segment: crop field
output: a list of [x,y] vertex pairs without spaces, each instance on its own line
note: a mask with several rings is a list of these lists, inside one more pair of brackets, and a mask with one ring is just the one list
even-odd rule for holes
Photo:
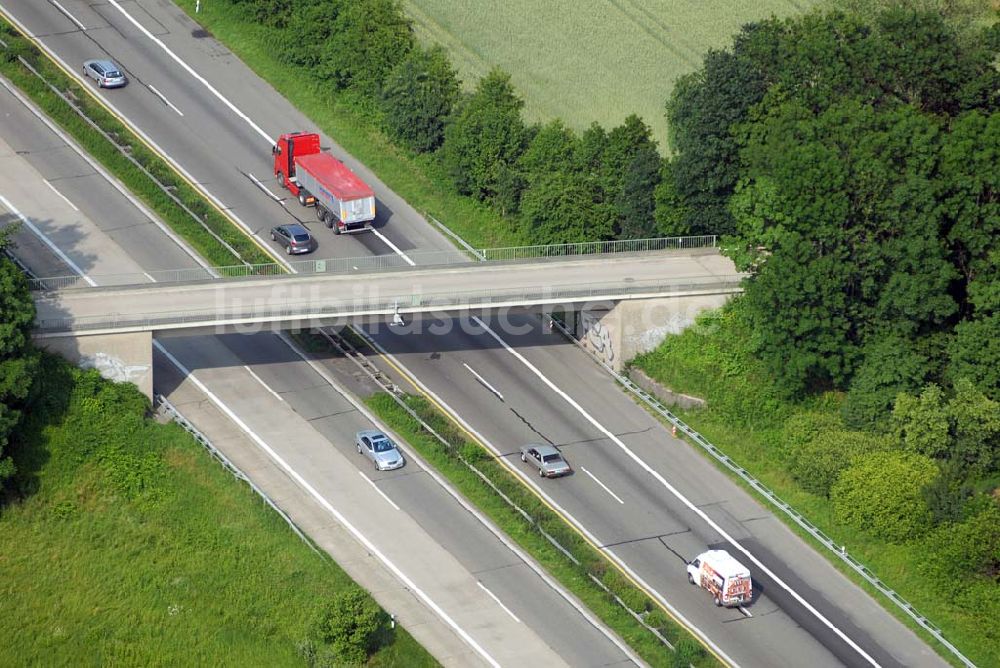
[[732,36],[743,24],[772,15],[785,16],[810,9],[818,0],[727,0],[721,3],[692,0],[515,0],[457,4],[452,0],[405,0],[404,5],[422,42],[445,45],[467,88],[495,65],[509,72],[526,103],[526,118],[533,123],[559,117],[580,131],[596,121],[607,128],[620,124],[630,113],[636,113],[651,126],[662,150],[666,150],[666,121],[663,107],[677,77],[697,69],[706,50],[730,45]]

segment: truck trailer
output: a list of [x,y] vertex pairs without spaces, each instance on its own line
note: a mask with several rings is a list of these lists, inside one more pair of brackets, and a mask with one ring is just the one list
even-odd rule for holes
[[339,160],[321,150],[319,134],[296,132],[281,135],[272,149],[274,160],[274,173],[279,185],[294,194],[302,206],[314,206],[317,218],[337,234],[368,230],[375,217],[375,199],[373,190]]
[[712,594],[716,606],[736,607],[752,601],[752,583],[750,571],[724,550],[709,550],[699,555],[687,565],[688,581],[707,590]]

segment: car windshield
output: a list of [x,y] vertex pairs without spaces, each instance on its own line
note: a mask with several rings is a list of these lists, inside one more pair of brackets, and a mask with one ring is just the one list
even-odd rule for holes
[[394,445],[392,441],[386,438],[381,439],[374,439],[372,442],[373,448],[375,452],[386,452],[390,451],[394,449]]
[[309,236],[306,234],[295,234],[293,237],[295,241],[300,242],[305,242],[309,240]]
[[559,463],[563,461],[559,454],[550,454],[548,455],[544,455],[542,459],[543,463]]

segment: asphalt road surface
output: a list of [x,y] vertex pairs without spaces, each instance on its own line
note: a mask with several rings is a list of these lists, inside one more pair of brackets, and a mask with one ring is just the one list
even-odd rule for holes
[[[546,379],[571,397],[572,405],[501,344],[476,335],[466,338],[452,334],[431,339],[393,340],[379,337],[443,395],[463,386],[461,396],[449,395],[460,413],[508,452],[540,432],[556,443],[575,443],[567,453],[580,469],[576,475],[545,487],[567,512],[645,581],[737,663],[744,666],[865,664],[900,665],[944,665],[927,646],[780,525],[774,517],[685,447],[660,438],[663,432],[576,348],[511,337],[510,343],[535,345],[529,352]],[[252,232],[261,233],[275,223],[311,215],[290,203],[278,202],[253,180],[266,183],[270,174],[270,139],[281,132],[312,127],[304,118],[173,6],[147,1],[91,5],[77,0],[60,1],[72,20],[49,3],[7,0],[2,5],[73,68],[87,58],[110,54],[134,80],[127,89],[100,92]],[[762,596],[748,609],[753,618],[736,611],[715,609],[702,593],[685,586],[682,559],[717,543],[721,535],[714,525],[732,535],[767,571],[775,573],[794,593],[787,593],[754,568]],[[379,202],[381,234],[325,239],[320,233],[321,249],[339,257],[447,247],[447,242],[415,212],[330,141],[323,142],[375,188]],[[471,374],[455,364],[422,364],[421,360],[455,356],[457,351],[492,384],[513,386],[519,415],[495,407],[496,397],[457,379]],[[666,490],[658,477],[693,499],[694,511]],[[197,80],[160,47],[164,44],[199,74]],[[822,622],[795,597],[805,600],[831,625]],[[145,29],[138,29],[117,7],[124,7]],[[619,442],[635,449],[639,462],[625,454]],[[217,92],[229,100],[239,113],[220,100]]]

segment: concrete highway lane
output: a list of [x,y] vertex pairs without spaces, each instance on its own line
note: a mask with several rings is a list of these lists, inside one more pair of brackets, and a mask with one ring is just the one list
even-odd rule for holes
[[[372,427],[372,422],[322,376],[272,333],[251,336],[173,337],[158,342],[233,411],[244,424],[278,452],[283,459],[393,561],[402,565],[416,586],[424,590],[501,664],[551,665],[555,662],[593,666],[632,664],[627,654],[603,631],[589,622],[566,598],[456,500],[427,473],[412,451],[403,446],[408,461],[404,469],[377,473],[356,451],[352,434]],[[170,386],[160,386],[160,391],[171,392]]]
[[[742,666],[871,665],[866,655],[881,666],[945,666],[925,644],[781,524],[771,512],[742,491],[690,447],[671,437],[669,432],[617,388],[611,378],[583,352],[547,331],[536,316],[510,317],[515,326],[529,325],[524,333],[501,333],[504,340],[648,465],[794,591],[787,592],[765,572],[749,563],[758,595],[744,611],[715,608],[706,592],[687,584],[684,563],[707,548],[724,548],[747,562],[721,535],[625,454],[616,443],[531,372],[489,334],[476,332],[476,326],[456,327],[446,336],[411,335],[387,326],[367,328],[377,341],[503,456],[527,483],[535,486],[578,522],[606,552],[614,555],[717,644],[725,654]],[[518,448],[529,441],[559,445],[576,471],[571,477],[540,481],[535,471],[518,459]],[[797,601],[795,595],[803,598],[847,637],[846,641]]]
[[322,142],[376,191],[376,228],[392,245],[370,233],[335,236],[316,220],[313,210],[302,207],[275,184],[270,143],[282,132],[314,129],[314,125],[173,4],[152,1],[91,3],[80,0],[62,0],[59,5],[33,0],[2,0],[0,6],[61,60],[69,72],[80,73],[84,59],[112,57],[132,80],[126,88],[96,92],[165,153],[224,208],[274,251],[280,250],[267,234],[275,224],[300,221],[307,225],[321,244],[314,257],[357,257],[420,249],[452,250],[453,246],[408,204],[386,187],[374,174],[327,136]]

